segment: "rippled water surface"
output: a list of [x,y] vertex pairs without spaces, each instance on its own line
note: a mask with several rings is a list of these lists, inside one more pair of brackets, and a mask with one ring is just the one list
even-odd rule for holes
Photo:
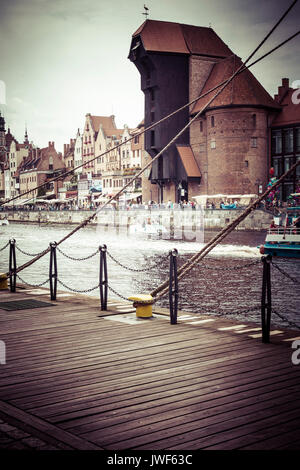
[[[235,314],[230,318],[259,322],[260,318],[259,306],[261,298],[262,262],[240,269],[240,267],[261,260],[257,246],[264,242],[265,232],[239,232],[235,231],[227,237],[195,268],[180,283],[180,308],[201,313]],[[144,293],[150,292],[168,278],[169,270],[168,251],[176,247],[179,252],[178,261],[179,266],[189,259],[192,255],[203,247],[202,243],[170,240],[161,240],[145,235],[128,235],[98,226],[89,226],[79,231],[60,246],[61,250],[72,257],[84,257],[96,251],[100,244],[106,244],[109,252],[124,265],[136,269],[146,268],[144,272],[132,272],[122,268],[108,257],[109,286],[125,297],[137,292]],[[18,246],[24,251],[33,254],[40,252],[48,246],[50,241],[59,241],[74,227],[68,226],[45,226],[18,224],[0,227],[0,248],[11,238],[15,238]],[[57,253],[59,278],[65,285],[82,291],[97,286],[99,279],[99,254],[86,261],[73,261]],[[299,284],[272,267],[272,294],[273,308],[286,318],[300,324]],[[33,284],[38,284],[49,278],[49,253],[19,274],[22,279]],[[300,281],[300,260],[278,259],[273,261],[294,279]],[[8,248],[0,252],[1,272],[8,270]],[[22,264],[31,257],[17,251],[17,265]],[[272,323],[284,326],[289,326],[273,313]],[[209,241],[217,232],[206,232],[204,242]],[[168,300],[166,296],[160,301],[160,305],[168,307]],[[259,307],[250,313],[240,313],[248,309]],[[98,296],[98,290],[94,290],[89,295]],[[116,298],[115,294],[110,291],[109,298]],[[147,270],[151,265],[156,266],[152,271]],[[58,289],[66,290],[61,284]]]

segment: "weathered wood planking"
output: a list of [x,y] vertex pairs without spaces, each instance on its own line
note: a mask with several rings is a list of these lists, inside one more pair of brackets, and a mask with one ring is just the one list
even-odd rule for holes
[[[235,327],[237,323],[219,318],[212,322],[194,325],[190,317],[171,327],[167,318],[139,321],[129,324],[103,319],[96,299],[72,296],[63,300],[54,301],[54,307],[10,312],[0,310],[0,339],[5,341],[7,349],[7,364],[0,368],[0,397],[3,403],[36,420],[42,430],[43,424],[69,443],[74,435],[73,448],[90,448],[94,445],[106,449],[253,449],[299,448],[300,434],[300,366],[292,366],[290,343],[281,340],[296,336],[296,332],[280,331],[273,344],[262,344],[260,338],[251,338],[248,323],[239,324],[238,335],[235,330],[218,330],[223,327]],[[1,291],[0,298],[4,300],[30,298],[25,292],[13,294]],[[110,306],[111,313],[116,314],[119,303]],[[39,295],[39,299],[47,301],[47,296]]]

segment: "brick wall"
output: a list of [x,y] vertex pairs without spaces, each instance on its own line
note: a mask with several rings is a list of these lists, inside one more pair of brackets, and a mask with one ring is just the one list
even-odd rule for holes
[[[195,121],[191,127],[191,144],[202,174],[202,179],[199,194],[216,194],[220,193],[239,194],[258,193],[258,179],[265,186],[267,182],[268,172],[267,131],[267,112],[263,109],[236,107],[234,108],[222,108],[208,111],[202,120],[203,132],[200,131],[200,120]],[[212,117],[214,121],[214,127],[212,123]]]

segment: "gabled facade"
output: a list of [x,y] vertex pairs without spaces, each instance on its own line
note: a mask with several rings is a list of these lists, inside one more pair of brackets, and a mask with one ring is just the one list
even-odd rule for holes
[[88,163],[89,160],[93,159],[96,155],[96,143],[100,127],[101,126],[103,130],[105,135],[111,135],[116,129],[115,121],[113,115],[109,116],[95,116],[88,113],[86,115],[86,119],[82,136],[82,159],[83,163],[87,163],[83,167],[82,174],[89,174],[91,178],[91,176],[96,173],[96,168],[97,164],[95,161]]
[[65,166],[60,155],[56,152],[54,142],[49,142],[48,147],[41,149],[31,149],[28,157],[25,157],[19,166],[18,170],[18,174],[20,186],[20,195],[30,190],[33,190],[30,195],[32,197],[36,197],[40,195],[51,196],[58,197],[58,188],[62,186],[62,181],[51,182],[41,191],[35,190],[33,189],[54,177],[64,173],[66,170]]
[[[274,97],[277,103],[282,107],[282,111],[276,115],[271,124],[270,166],[274,168],[274,176],[278,178],[300,159],[300,93],[299,89],[294,89],[290,87],[288,78],[283,78],[281,86],[278,87],[278,93]],[[289,195],[299,191],[300,183],[300,164],[294,173],[284,181],[280,188],[280,198],[285,201],[288,199]]]

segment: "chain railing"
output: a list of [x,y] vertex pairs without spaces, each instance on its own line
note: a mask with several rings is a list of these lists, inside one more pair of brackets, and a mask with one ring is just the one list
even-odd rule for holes
[[133,272],[145,272],[150,271],[157,268],[157,267],[161,266],[161,263],[168,260],[168,256],[167,255],[165,256],[156,263],[150,266],[139,269],[134,268],[125,265],[115,258],[111,253],[107,251],[107,254],[109,258],[113,261],[119,266],[126,270]]
[[16,276],[23,284],[28,286],[31,287],[41,287],[47,283],[49,282],[49,278],[42,282],[37,284],[30,283],[22,278],[19,274],[16,274]]
[[261,307],[260,305],[251,306],[245,309],[242,309],[237,312],[233,311],[216,310],[216,307],[214,306],[211,307],[207,306],[204,307],[194,302],[189,298],[187,298],[181,295],[180,298],[180,309],[182,309],[182,303],[185,302],[185,304],[189,306],[187,307],[191,307],[195,310],[191,313],[200,313],[204,315],[209,315],[222,317],[229,316],[236,316],[253,312],[260,311]]
[[209,266],[206,264],[196,264],[195,267],[200,267],[204,269],[219,271],[225,271],[240,270],[245,269],[250,267],[259,265],[261,263],[261,259],[260,258],[251,262],[240,265],[227,267],[223,267]]
[[[149,271],[161,266],[162,261],[169,259],[169,289],[162,293],[154,302],[169,294],[170,324],[177,324],[177,313],[182,304],[185,304],[185,308],[192,308],[194,313],[198,313],[220,317],[231,316],[239,316],[261,311],[261,315],[263,335],[263,342],[269,342],[271,315],[273,313],[290,326],[294,328],[300,329],[300,327],[294,321],[290,320],[273,308],[271,301],[271,282],[270,269],[272,264],[280,273],[295,283],[299,284],[299,281],[288,273],[272,260],[270,256],[260,258],[240,265],[221,267],[198,263],[193,266],[193,269],[197,268],[221,271],[241,270],[253,267],[263,262],[263,278],[262,297],[260,305],[252,305],[238,311],[229,311],[223,310],[215,306],[204,306],[194,302],[189,296],[180,294],[180,299],[177,274],[177,259],[178,253],[176,249],[171,251],[156,263],[146,268],[138,269],[127,266],[122,263],[108,251],[106,245],[103,245],[89,255],[82,257],[75,257],[66,253],[57,246],[56,242],[50,243],[50,255],[49,278],[39,283],[29,282],[25,280],[17,273],[16,258],[16,249],[23,254],[29,256],[37,256],[18,247],[15,240],[11,239],[0,251],[4,250],[8,246],[10,246],[9,263],[9,274],[11,287],[11,291],[15,293],[16,278],[26,285],[32,287],[41,287],[49,282],[50,290],[51,300],[56,300],[56,288],[57,284],[61,285],[64,289],[75,293],[86,294],[94,291],[100,288],[100,296],[101,310],[107,310],[107,292],[108,290],[121,299],[130,303],[130,299],[122,294],[108,283],[107,264],[106,255],[119,266],[123,268],[136,273]],[[94,257],[99,253],[100,257],[99,282],[93,287],[85,289],[78,289],[70,286],[63,281],[58,276],[56,250],[65,257],[73,261],[81,261],[88,260]]]
[[299,284],[300,284],[300,281],[289,274],[285,271],[277,264],[272,261],[272,266],[273,266],[283,275],[289,279],[293,282]]
[[130,300],[126,297],[118,292],[117,290],[113,288],[109,285],[107,285],[108,289],[116,295],[123,300],[128,301],[126,302],[130,302]]
[[1,249],[0,247],[0,252],[1,252],[6,249],[9,245],[10,242],[8,241]]
[[19,247],[16,242],[15,247],[16,249],[23,254],[27,256],[34,257],[38,256],[46,250],[44,250],[40,251],[42,252],[36,253],[31,253],[27,252]]
[[290,326],[296,328],[300,330],[300,325],[297,324],[291,320],[286,318],[284,315],[280,314],[277,310],[273,309],[272,308],[272,313],[273,313],[278,316],[281,320],[285,322]]
[[95,251],[89,255],[85,256],[86,257],[81,257],[77,258],[67,254],[64,252],[57,246],[57,251],[65,257],[73,261],[84,261],[92,258],[98,254],[99,254],[99,248]]
[[66,285],[65,283],[58,278],[57,281],[60,285],[61,285],[66,289],[75,293],[82,293],[82,294],[91,292],[99,288],[99,283],[94,287],[88,289],[82,290],[76,289]]

